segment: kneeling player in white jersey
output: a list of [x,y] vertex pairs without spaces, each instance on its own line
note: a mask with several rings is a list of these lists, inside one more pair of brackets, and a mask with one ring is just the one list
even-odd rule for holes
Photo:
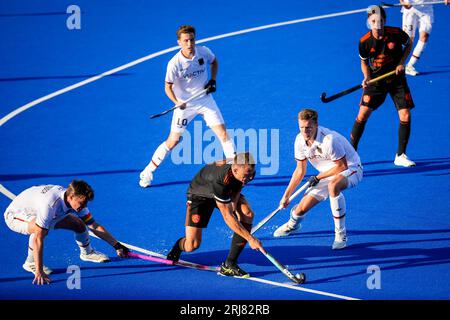
[[[210,94],[216,91],[216,78],[218,70],[218,60],[209,48],[195,45],[195,27],[184,25],[177,30],[178,45],[182,48],[168,63],[165,81],[165,91],[170,100],[181,107],[175,109],[172,120],[170,134],[166,141],[159,145],[145,169],[140,174],[140,186],[144,188],[149,187],[153,179],[153,173],[179,142],[189,123],[198,115],[202,115],[208,127],[212,129],[221,142],[225,157],[229,159],[234,158],[235,150],[232,140],[228,136],[222,115],[214,99]],[[180,103],[199,93],[206,88],[206,94],[187,103]],[[208,82],[207,65],[210,66],[211,78]]]
[[331,249],[341,249],[346,247],[347,240],[345,224],[346,202],[342,191],[355,186],[362,180],[363,172],[359,156],[353,147],[343,136],[336,132],[318,125],[318,115],[315,110],[305,109],[298,114],[300,131],[295,140],[295,158],[297,162],[297,166],[280,202],[280,206],[285,207],[289,206],[289,198],[305,176],[307,165],[307,160],[319,171],[318,175],[310,177],[308,181],[310,185],[304,196],[299,203],[292,208],[289,221],[277,229],[274,233],[275,237],[287,236],[301,227],[301,223],[308,211],[320,202],[330,197],[330,202],[335,228],[335,239]]
[[87,206],[87,202],[92,200],[94,196],[94,191],[86,182],[73,180],[67,189],[57,185],[42,185],[29,188],[20,193],[7,208],[4,214],[6,224],[13,231],[26,235],[30,235],[29,239],[28,256],[23,266],[24,270],[36,274],[33,282],[39,285],[51,282],[48,276],[52,270],[44,266],[43,261],[44,239],[51,229],[64,229],[74,231],[76,240],[80,250],[80,258],[85,261],[98,262],[104,262],[109,261],[108,256],[93,249],[90,244],[89,232],[86,226],[97,236],[114,247],[118,256],[126,257],[129,250],[119,242],[102,226],[95,221]]
[[[419,27],[419,39],[414,49],[411,57],[405,69],[405,73],[412,76],[418,75],[419,73],[414,66],[419,59],[425,48],[431,32],[434,16],[433,5],[427,3],[431,1],[423,0],[400,0],[400,2],[403,6],[401,10],[403,14],[402,19],[403,30],[408,34],[413,44],[417,27]],[[449,0],[445,0],[445,4],[448,5]]]

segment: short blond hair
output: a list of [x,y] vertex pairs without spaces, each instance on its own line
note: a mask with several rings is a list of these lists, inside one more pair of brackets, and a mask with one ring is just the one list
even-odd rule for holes
[[318,112],[312,109],[303,109],[303,110],[299,112],[298,117],[299,120],[304,120],[309,121],[307,120],[312,120],[316,123],[318,123]]

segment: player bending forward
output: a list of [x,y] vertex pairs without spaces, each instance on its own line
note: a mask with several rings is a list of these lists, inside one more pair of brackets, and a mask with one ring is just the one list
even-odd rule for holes
[[228,164],[224,161],[209,164],[202,168],[192,180],[188,190],[185,236],[177,240],[167,257],[168,260],[178,261],[182,252],[192,252],[200,247],[203,229],[207,227],[210,218],[215,208],[219,209],[228,227],[234,231],[228,256],[226,260],[221,266],[219,274],[226,276],[249,277],[248,273],[241,269],[237,264],[237,260],[248,241],[251,248],[265,252],[260,241],[250,234],[254,217],[254,213],[246,199],[241,193],[241,188],[255,177],[255,162],[250,153],[240,153],[235,156],[232,164]]
[[23,267],[26,271],[36,274],[32,284],[42,285],[51,281],[48,275],[53,271],[43,265],[44,239],[51,229],[64,229],[74,231],[76,240],[80,250],[80,259],[97,263],[109,261],[108,256],[93,249],[90,243],[89,233],[86,225],[94,234],[114,247],[118,256],[125,257],[129,250],[115,239],[104,227],[95,222],[87,206],[87,202],[93,200],[94,192],[86,182],[73,180],[67,189],[61,186],[53,185],[42,185],[29,188],[20,193],[7,208],[4,215],[6,224],[12,231],[26,235],[30,235],[29,240],[28,255]]
[[342,191],[355,186],[362,180],[363,172],[359,156],[349,142],[339,133],[318,125],[318,114],[315,110],[305,109],[298,114],[300,132],[297,136],[295,142],[295,158],[297,162],[297,166],[280,202],[280,206],[285,207],[289,206],[289,198],[305,176],[307,165],[307,159],[320,173],[308,179],[309,187],[301,201],[291,209],[289,221],[277,229],[274,233],[275,237],[289,236],[293,231],[301,228],[301,224],[307,212],[320,202],[330,197],[330,204],[335,226],[335,239],[331,249],[342,249],[346,247],[347,240],[345,224],[346,208],[346,202]]

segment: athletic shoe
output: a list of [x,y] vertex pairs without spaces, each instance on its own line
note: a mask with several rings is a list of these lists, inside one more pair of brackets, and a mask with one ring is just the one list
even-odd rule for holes
[[412,76],[416,76],[420,74],[413,66],[407,65],[405,69],[405,73],[408,75]]
[[345,248],[347,245],[347,239],[345,231],[341,233],[336,233],[334,243],[333,241],[332,248],[334,250],[339,250]]
[[153,175],[151,171],[149,171],[143,170],[140,174],[140,178],[139,185],[143,188],[151,187],[150,186],[153,179]]
[[229,265],[224,262],[223,262],[220,267],[220,271],[218,273],[219,275],[226,276],[230,276],[242,278],[249,278],[250,276],[251,275],[242,269],[236,264],[229,264]]
[[176,262],[179,261],[180,257],[180,256],[182,252],[179,248],[178,241],[173,248],[171,250],[167,256],[166,259],[169,260]]
[[273,236],[276,237],[283,237],[288,236],[295,231],[301,229],[301,225],[302,224],[298,223],[293,227],[291,225],[289,220],[288,222],[279,227],[274,233]]
[[88,261],[97,263],[101,263],[110,261],[109,257],[106,255],[93,249],[93,250],[88,253],[81,252],[80,255],[80,259],[84,261]]
[[400,166],[407,167],[411,167],[416,166],[415,162],[414,162],[408,158],[406,154],[402,153],[404,154],[398,155],[396,155],[394,162],[395,165]]
[[[25,263],[23,265],[23,269],[34,274],[36,273],[36,267],[35,262],[31,262],[25,261]],[[48,275],[52,273],[53,271],[53,270],[49,268],[44,265],[43,267],[43,271]]]

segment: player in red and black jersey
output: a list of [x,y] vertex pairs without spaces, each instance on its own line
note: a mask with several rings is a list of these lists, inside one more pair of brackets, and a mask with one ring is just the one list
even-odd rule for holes
[[[408,35],[399,28],[385,26],[386,16],[385,10],[380,6],[370,6],[368,9],[368,25],[371,30],[360,39],[359,46],[359,53],[361,60],[361,67],[364,77],[362,84],[364,89],[360,104],[359,112],[353,126],[351,134],[351,143],[356,151],[360,139],[364,131],[365,125],[371,114],[375,110],[384,102],[388,93],[390,95],[397,109],[400,121],[398,147],[394,163],[395,165],[407,167],[413,166],[416,164],[406,156],[406,149],[409,139],[411,128],[411,111],[414,105],[404,72],[405,70],[404,64],[412,48],[412,44]],[[369,86],[366,84],[369,80],[394,70],[396,71],[396,75]]]
[[223,161],[207,165],[200,170],[192,180],[188,189],[187,196],[186,228],[185,237],[179,238],[166,258],[170,260],[178,261],[182,252],[192,252],[200,247],[203,228],[206,228],[215,208],[219,209],[226,223],[234,232],[228,257],[221,267],[220,274],[228,276],[249,277],[248,273],[241,269],[237,264],[237,260],[247,242],[254,249],[264,251],[261,242],[250,234],[254,216],[253,211],[241,192],[243,186],[255,177],[255,163],[250,153],[241,153],[235,156],[233,163],[229,164]]

